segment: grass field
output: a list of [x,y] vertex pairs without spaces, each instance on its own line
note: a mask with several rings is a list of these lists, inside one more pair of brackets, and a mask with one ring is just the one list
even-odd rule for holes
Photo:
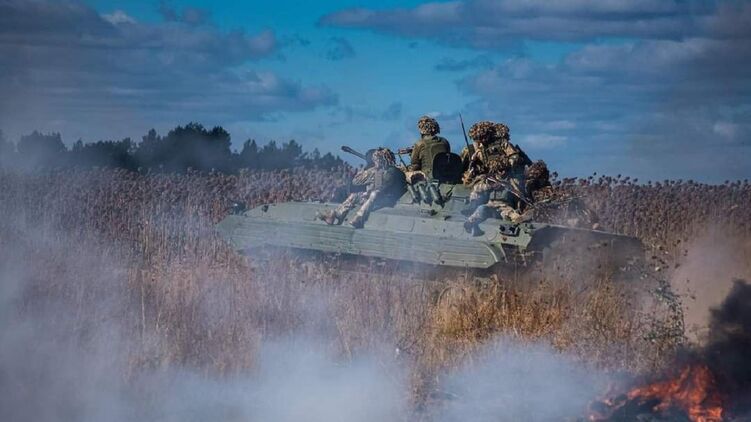
[[691,242],[706,235],[725,236],[743,249],[751,238],[751,184],[742,181],[713,186],[683,181],[642,184],[620,178],[563,179],[555,187],[580,197],[597,212],[605,229],[642,238],[648,249],[649,267],[629,282],[615,282],[612,268],[582,268],[574,256],[552,271],[514,273],[488,284],[453,276],[423,281],[420,274],[400,274],[387,263],[361,259],[347,271],[337,271],[336,258],[313,260],[285,251],[246,257],[235,254],[213,231],[213,225],[227,213],[228,199],[243,200],[251,206],[269,202],[339,197],[351,174],[348,168],[328,170],[251,171],[235,175],[209,174],[141,174],[112,170],[70,171],[38,175],[0,173],[0,278],[3,282],[1,322],[20,328],[32,321],[33,330],[6,335],[0,344],[7,350],[11,341],[19,351],[4,357],[25,356],[40,343],[54,349],[60,344],[95,352],[104,346],[125,383],[145,373],[186,369],[210,378],[224,379],[258,371],[258,353],[264,344],[292,337],[314,339],[335,362],[353,362],[365,355],[387,367],[399,366],[407,407],[429,417],[431,406],[444,393],[444,380],[478,361],[477,354],[497,339],[521,345],[543,345],[589,369],[610,373],[648,373],[658,370],[685,342],[683,297],[675,297],[669,281],[690,254]]

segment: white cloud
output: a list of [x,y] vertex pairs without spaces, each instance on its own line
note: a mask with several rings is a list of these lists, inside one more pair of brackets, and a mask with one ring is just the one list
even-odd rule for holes
[[553,2],[537,0],[465,0],[459,1],[425,3],[412,8],[384,9],[346,9],[321,17],[320,24],[332,26],[369,29],[404,36],[436,39],[446,43],[486,48],[506,47],[517,38],[578,41],[602,37],[615,37],[653,39],[676,39],[694,35],[710,24],[708,17],[716,10],[711,3],[694,0],[687,1],[671,0],[656,1],[650,0],[627,1],[623,0],[566,0]]
[[[326,86],[309,86],[271,72],[249,70],[249,65],[278,52],[277,38],[272,30],[264,30],[251,35],[240,30],[224,31],[217,25],[204,24],[209,13],[198,10],[174,11],[175,18],[156,23],[138,22],[120,9],[103,16],[81,2],[7,0],[0,2],[0,90],[0,125],[7,133],[16,135],[34,129],[59,131],[75,137],[85,134],[86,141],[96,137],[133,136],[153,125],[183,123],[190,120],[209,120],[223,122],[261,120],[273,113],[303,111],[337,103],[337,96]],[[53,126],[53,120],[65,123]]]
[[525,135],[519,140],[519,144],[523,147],[533,149],[542,150],[558,148],[566,144],[567,137],[547,134],[528,134],[530,135]]
[[549,122],[544,125],[547,129],[552,130],[570,130],[574,129],[578,126],[575,122],[568,120],[557,120]]
[[733,140],[736,137],[739,130],[739,125],[732,123],[722,121],[724,122],[716,122],[713,127],[713,132],[727,139]]
[[116,10],[109,14],[103,14],[102,17],[107,21],[114,25],[125,24],[135,24],[136,20],[121,10]]

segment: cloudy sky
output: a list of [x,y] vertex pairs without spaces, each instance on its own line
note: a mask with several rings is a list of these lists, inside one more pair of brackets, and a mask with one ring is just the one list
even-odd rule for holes
[[446,2],[333,0],[308,2],[286,0],[233,2],[198,0],[86,0],[0,0],[0,128],[12,141],[34,129],[61,132],[67,142],[141,137],[152,126],[160,131],[191,121],[227,127],[237,147],[248,137],[264,141],[296,139],[307,147],[331,151],[346,143],[362,149],[375,145],[405,146],[416,138],[415,120],[422,114],[434,114],[457,151],[463,143],[458,117],[460,112],[468,123],[482,119],[504,121],[511,127],[513,140],[566,175],[627,174],[645,179],[692,178],[712,181],[751,177],[751,1],[726,0],[463,0]]

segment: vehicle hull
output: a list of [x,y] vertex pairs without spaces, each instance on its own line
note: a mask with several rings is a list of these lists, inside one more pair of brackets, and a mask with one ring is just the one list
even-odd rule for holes
[[363,228],[355,229],[346,221],[339,225],[328,225],[317,218],[317,214],[330,210],[338,205],[333,203],[303,202],[287,202],[260,206],[239,214],[229,215],[217,225],[217,230],[235,249],[243,251],[256,248],[273,247],[292,248],[338,254],[345,254],[414,262],[439,266],[485,269],[520,258],[524,261],[541,253],[552,244],[564,242],[585,250],[595,248],[608,250],[619,257],[625,251],[632,254],[642,250],[639,239],[610,233],[532,222],[515,225],[500,219],[489,219],[479,225],[482,235],[474,236],[463,229],[463,215],[453,212],[437,212],[433,207],[420,207],[410,204],[400,203],[393,207],[381,208],[370,213]]

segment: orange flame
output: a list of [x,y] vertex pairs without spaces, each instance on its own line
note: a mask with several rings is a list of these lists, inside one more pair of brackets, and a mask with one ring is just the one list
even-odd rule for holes
[[666,381],[657,382],[646,386],[632,389],[626,396],[631,400],[638,400],[643,401],[653,399],[659,400],[659,404],[654,407],[654,411],[659,412],[674,408],[684,410],[692,422],[718,422],[722,421],[723,410],[721,397],[717,391],[714,376],[706,365],[689,365],[683,369],[677,377]]
[[685,367],[674,377],[670,379],[656,382],[643,386],[634,388],[616,400],[607,399],[599,402],[610,409],[607,416],[595,411],[588,417],[592,421],[604,421],[609,419],[616,410],[629,403],[645,404],[651,401],[658,402],[651,409],[654,413],[659,413],[674,409],[684,411],[692,422],[721,422],[723,418],[722,398],[718,392],[714,376],[708,367],[702,364],[693,364]]

